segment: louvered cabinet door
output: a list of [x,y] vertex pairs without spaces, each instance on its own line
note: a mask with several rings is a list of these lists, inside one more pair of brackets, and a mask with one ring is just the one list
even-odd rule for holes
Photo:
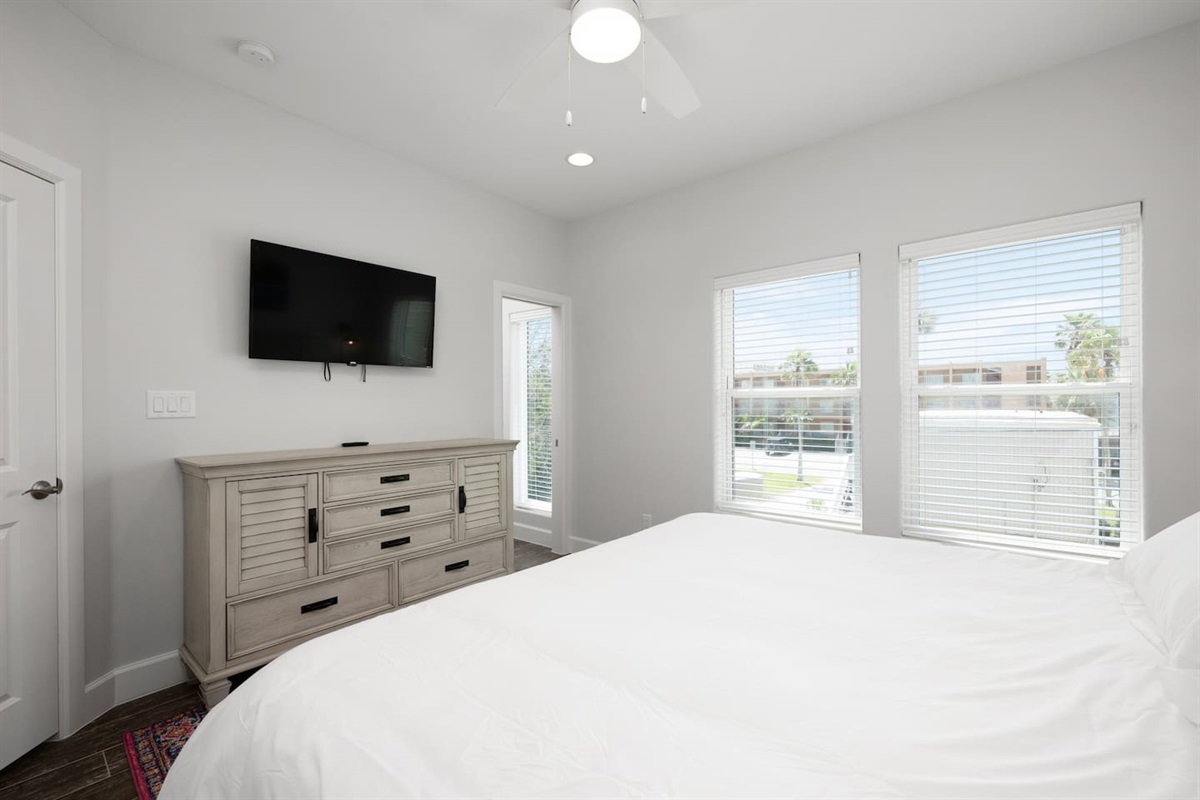
[[502,532],[507,529],[509,515],[507,461],[504,455],[462,458],[463,474],[460,496],[460,507],[463,511],[459,514],[462,539],[470,539]]
[[308,474],[227,482],[226,488],[227,520],[227,590],[230,597],[305,580],[318,574],[318,547],[314,530],[310,532],[310,525],[316,522],[317,490],[317,474]]

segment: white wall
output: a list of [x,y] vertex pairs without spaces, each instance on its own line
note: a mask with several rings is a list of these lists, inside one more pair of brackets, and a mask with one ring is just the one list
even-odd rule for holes
[[[566,252],[563,225],[225,91],[124,53],[114,58],[111,118],[111,243],[105,301],[114,312],[107,317],[104,380],[92,387],[109,425],[86,457],[109,475],[114,563],[114,657],[119,664],[177,646],[181,635],[181,493],[174,457],[186,454],[334,445],[345,440],[396,441],[492,434],[492,285],[495,278],[557,291]],[[410,269],[438,277],[434,369],[368,368],[366,384],[359,382],[357,368],[334,366],[332,383],[323,383],[320,365],[247,359],[248,245],[253,237]],[[145,420],[144,393],[147,388],[196,389],[198,416],[195,420]]]
[[1148,527],[1152,533],[1200,508],[1200,202],[1200,108],[1196,79],[1200,64],[1200,29],[1195,24],[978,93],[572,224],[570,294],[576,301],[575,396],[575,536],[605,540],[637,530],[641,513],[652,513],[656,522],[713,506],[713,277],[854,252],[862,253],[863,499],[865,532],[894,535],[900,531],[900,374],[897,245],[905,243],[1140,200],[1144,200],[1145,468]]
[[[493,279],[561,292],[565,259],[565,225],[198,79],[110,47],[55,3],[4,4],[0,127],[83,169],[89,209],[101,229],[85,232],[86,466],[85,506],[88,559],[87,678],[92,680],[115,667],[174,650],[182,640],[182,546],[181,483],[173,459],[179,455],[331,445],[348,440],[390,441],[492,435]],[[322,381],[321,365],[250,360],[247,356],[248,246],[254,237],[424,272],[438,277],[434,369],[370,368],[364,385],[356,369],[335,365],[332,383]],[[195,389],[199,416],[193,420],[145,420],[146,389]],[[20,52],[20,75],[11,68],[10,45]],[[71,91],[60,99],[45,89],[61,84]],[[107,170],[108,182],[90,181]]]

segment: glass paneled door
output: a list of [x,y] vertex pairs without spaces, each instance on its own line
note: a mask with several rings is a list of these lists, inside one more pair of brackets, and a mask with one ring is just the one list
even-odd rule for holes
[[514,534],[517,539],[560,550],[558,494],[555,478],[559,439],[558,398],[561,394],[558,371],[561,360],[558,341],[559,311],[557,307],[504,297],[502,302],[504,430],[507,437],[518,440],[513,467]]
[[552,363],[553,344],[551,308],[541,307],[533,310],[510,315],[513,377],[513,392],[511,406],[513,435],[522,441],[516,450],[514,503],[521,508],[552,513],[553,491],[552,388],[553,384]]

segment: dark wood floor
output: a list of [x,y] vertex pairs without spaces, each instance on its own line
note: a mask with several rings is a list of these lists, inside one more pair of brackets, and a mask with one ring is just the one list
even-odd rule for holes
[[[114,708],[66,740],[45,742],[0,772],[0,800],[136,800],[136,793],[122,743],[122,734],[186,711],[201,704],[195,685],[181,684]],[[514,561],[517,571],[550,562],[560,557],[546,548],[518,541],[514,545]]]
[[520,541],[514,541],[514,566],[517,571],[550,562],[563,556],[555,554],[548,548]]
[[0,772],[0,800],[55,800],[60,797],[75,800],[135,800],[136,792],[122,743],[122,734],[201,705],[195,685],[181,684],[114,708],[66,740],[45,742]]

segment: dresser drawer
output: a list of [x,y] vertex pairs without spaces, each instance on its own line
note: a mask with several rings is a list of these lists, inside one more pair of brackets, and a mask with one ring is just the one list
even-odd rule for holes
[[329,503],[346,500],[394,494],[457,485],[454,460],[427,462],[403,463],[360,469],[325,472],[324,477],[324,500]]
[[448,544],[453,541],[455,523],[453,519],[446,519],[434,523],[389,530],[363,537],[348,539],[338,539],[325,544],[324,561],[324,570],[328,572],[345,569],[374,561],[401,557],[411,551],[424,549],[431,545]]
[[233,659],[295,638],[312,634],[395,607],[396,599],[394,564],[388,564],[371,570],[331,579],[321,580],[302,587],[267,596],[228,603],[228,659]]
[[433,492],[385,498],[335,507],[326,507],[324,533],[326,539],[350,536],[403,525],[440,516],[451,517],[456,513],[457,493],[456,488]]
[[403,561],[400,565],[400,584],[401,602],[407,602],[461,584],[505,572],[506,539],[498,538]]

